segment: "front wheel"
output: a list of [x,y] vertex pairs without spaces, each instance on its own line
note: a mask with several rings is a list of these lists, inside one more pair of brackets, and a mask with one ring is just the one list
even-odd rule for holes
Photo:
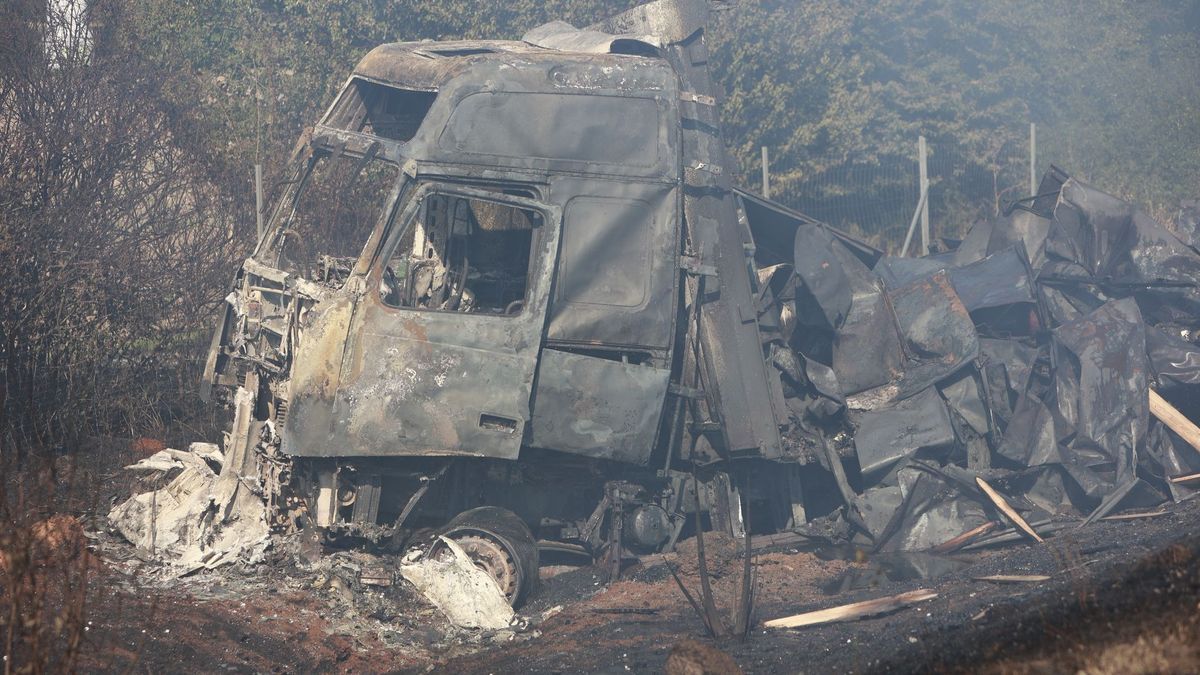
[[[442,535],[455,541],[478,567],[494,579],[512,606],[517,607],[523,602],[538,580],[538,555],[536,542],[528,526],[513,512],[499,507],[483,506],[460,513],[443,528]],[[436,556],[449,553],[439,539],[430,554]]]

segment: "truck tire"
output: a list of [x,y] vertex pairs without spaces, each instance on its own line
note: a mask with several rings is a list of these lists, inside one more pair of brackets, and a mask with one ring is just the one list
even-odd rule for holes
[[[538,554],[536,542],[530,529],[515,513],[499,507],[485,506],[463,512],[456,516],[442,529],[441,534],[459,544],[481,570],[486,572],[496,581],[512,606],[517,607],[526,599],[538,580]],[[436,555],[439,545],[435,544],[432,553]]]

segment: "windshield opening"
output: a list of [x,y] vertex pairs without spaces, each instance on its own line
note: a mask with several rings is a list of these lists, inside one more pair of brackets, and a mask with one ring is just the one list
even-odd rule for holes
[[385,257],[379,293],[383,303],[394,307],[516,316],[524,309],[531,267],[531,251],[535,232],[541,224],[541,213],[528,209],[464,196],[432,194],[423,199],[416,218],[389,255]]
[[436,92],[403,89],[354,78],[333,107],[324,124],[349,131],[373,135],[401,142],[412,140],[437,96]]
[[293,207],[275,238],[276,267],[313,281],[339,286],[344,282],[384,211],[399,174],[396,165],[371,157],[332,156],[328,151],[318,150],[309,161],[307,170],[291,200]]

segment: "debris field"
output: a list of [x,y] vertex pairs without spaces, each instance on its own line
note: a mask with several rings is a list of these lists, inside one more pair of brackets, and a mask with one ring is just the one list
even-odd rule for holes
[[[232,285],[208,354],[201,393],[233,417],[222,443],[161,450],[131,466],[152,485],[113,507],[107,521],[133,549],[98,535],[118,574],[169,594],[208,588],[214,603],[277,593],[353,640],[353,653],[400,650],[404,668],[434,664],[481,670],[528,656],[536,669],[549,669],[556,640],[581,639],[604,646],[565,658],[584,671],[615,664],[643,667],[666,656],[647,639],[703,631],[713,638],[754,636],[782,649],[804,631],[863,639],[850,625],[899,619],[950,602],[974,622],[987,616],[965,589],[993,599],[1044,587],[1033,606],[1058,607],[1072,577],[1119,584],[1134,552],[1113,553],[1103,574],[1087,568],[1098,538],[1115,532],[1187,547],[1186,532],[1165,525],[1195,522],[1189,499],[1200,484],[1200,251],[1140,209],[1052,166],[1033,194],[915,258],[888,255],[834,228],[732,185],[703,38],[709,4],[695,0],[658,0],[581,30],[558,21],[530,31],[523,40],[387,44],[364,56],[322,120],[297,145],[291,181]],[[766,669],[782,652],[737,650],[737,661]],[[625,646],[642,660],[631,664],[613,658]],[[1191,572],[1187,555],[1165,566]]]

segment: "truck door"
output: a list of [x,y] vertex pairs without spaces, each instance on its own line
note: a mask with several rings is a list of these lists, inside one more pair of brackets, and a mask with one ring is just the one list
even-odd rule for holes
[[546,321],[547,308],[559,242],[560,212],[557,207],[505,194],[427,182],[413,192],[371,266],[359,310],[355,313],[333,420],[347,446],[340,453],[372,456],[467,455],[511,459],[517,458],[530,416],[530,396]]

